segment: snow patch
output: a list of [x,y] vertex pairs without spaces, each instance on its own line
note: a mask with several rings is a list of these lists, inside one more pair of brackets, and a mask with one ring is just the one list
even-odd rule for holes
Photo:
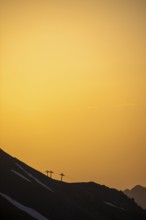
[[18,172],[12,169],[11,170],[11,171],[20,177],[29,182],[32,182],[30,180]]
[[52,192],[54,192],[51,188],[46,185],[39,180],[30,173],[25,170],[22,166],[17,163],[15,164],[22,170],[30,177],[33,179],[42,186]]
[[110,206],[124,210],[125,210],[125,209],[112,203],[108,202],[104,202],[105,204]]
[[34,218],[38,220],[49,220],[49,219],[45,217],[38,212],[33,209],[23,205],[10,197],[5,194],[4,194],[0,192],[0,195],[14,205],[14,206],[28,214]]

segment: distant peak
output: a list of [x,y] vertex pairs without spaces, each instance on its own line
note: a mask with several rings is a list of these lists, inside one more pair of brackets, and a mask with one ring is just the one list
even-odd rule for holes
[[146,188],[146,187],[140,185],[136,185],[136,186],[131,189],[134,190],[141,190]]

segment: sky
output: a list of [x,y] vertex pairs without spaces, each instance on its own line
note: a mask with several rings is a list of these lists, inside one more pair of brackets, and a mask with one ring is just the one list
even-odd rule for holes
[[138,184],[146,186],[146,162],[145,158],[146,152],[146,74],[146,25],[146,2],[142,0],[134,1],[129,0],[125,1],[87,0],[69,1],[28,0],[24,1],[12,0],[0,0],[0,7],[0,107],[0,147],[4,150],[42,172],[46,170],[54,170],[54,179],[59,179],[60,172],[66,174],[65,181],[72,182],[92,181],[119,189],[130,188]]

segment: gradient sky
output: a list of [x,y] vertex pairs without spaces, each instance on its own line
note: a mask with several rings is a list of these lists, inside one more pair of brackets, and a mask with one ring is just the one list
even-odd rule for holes
[[63,1],[50,1],[44,0],[34,1],[0,0],[0,8],[0,94],[0,147],[9,153],[43,172],[47,169],[51,169],[55,172],[54,178],[59,179],[58,174],[63,171],[66,175],[66,181],[93,181],[120,189],[131,187],[137,184],[146,185],[146,52],[146,2],[142,0],[132,1],[128,0],[116,1],[93,0]]

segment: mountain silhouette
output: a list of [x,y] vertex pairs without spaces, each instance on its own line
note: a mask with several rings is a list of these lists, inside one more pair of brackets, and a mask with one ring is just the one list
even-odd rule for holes
[[146,209],[146,187],[145,187],[138,185],[134,187],[133,187],[131,190],[127,189],[123,192],[130,198],[134,198],[134,199],[138,205],[139,205],[144,209]]
[[11,156],[2,150],[0,150],[0,219],[31,220],[35,219],[42,220],[146,220],[146,211],[137,205],[133,200],[129,198],[121,191],[109,188],[103,185],[97,184],[93,182],[73,183],[67,183],[51,179],[47,176],[29,166],[23,162]]

